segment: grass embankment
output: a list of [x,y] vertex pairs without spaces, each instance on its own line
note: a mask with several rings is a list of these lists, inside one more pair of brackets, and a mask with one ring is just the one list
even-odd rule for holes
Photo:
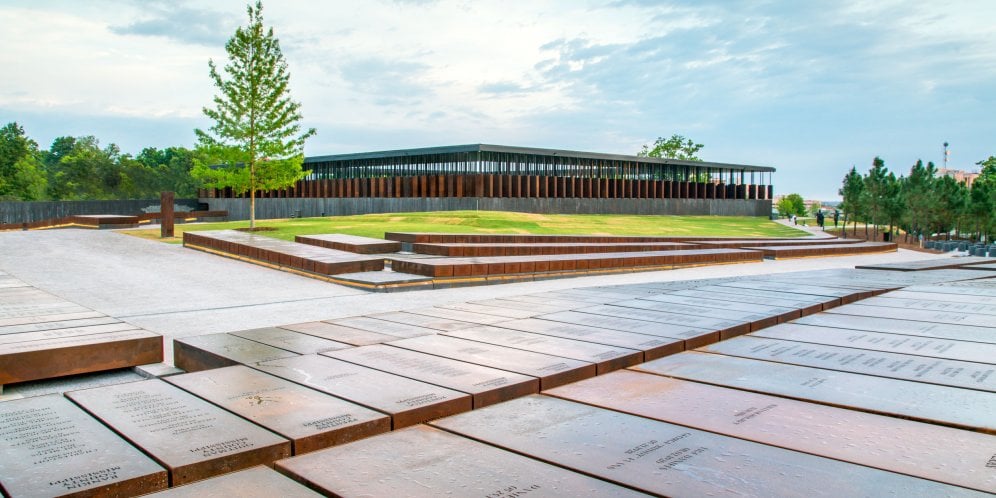
[[[257,221],[257,226],[276,228],[259,234],[291,241],[297,235],[340,233],[379,238],[383,238],[385,232],[434,232],[457,233],[623,235],[755,237],[783,237],[804,236],[808,233],[781,225],[762,217],[680,216],[602,215],[562,215],[475,211],[396,213]],[[247,221],[183,224],[175,225],[175,237],[164,241],[175,243],[181,242],[183,232],[243,228],[249,226]],[[138,229],[123,231],[128,234],[144,238],[159,240],[159,229]]]

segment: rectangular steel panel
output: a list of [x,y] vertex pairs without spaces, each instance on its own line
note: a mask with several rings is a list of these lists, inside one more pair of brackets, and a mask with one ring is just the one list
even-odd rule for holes
[[68,397],[148,454],[170,471],[170,483],[174,486],[232,471],[272,462],[290,455],[291,446],[289,441],[161,380],[154,379],[65,393]]
[[348,442],[391,430],[389,417],[369,409],[242,365],[166,377],[166,381],[291,440],[294,454],[300,454]]
[[678,352],[684,350],[684,340],[667,338],[587,326],[539,319],[525,319],[500,323],[500,327],[563,338],[614,346],[643,351],[644,356],[642,361],[647,361]]

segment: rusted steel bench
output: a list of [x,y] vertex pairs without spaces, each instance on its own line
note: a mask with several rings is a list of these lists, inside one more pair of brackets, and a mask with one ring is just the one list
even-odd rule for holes
[[[448,233],[392,232],[386,232],[385,239],[406,243],[484,243],[488,244],[503,243],[647,243],[674,242],[717,241],[738,240],[730,237],[695,237],[673,236],[629,236],[607,235],[544,235],[522,234],[470,234]],[[750,240],[760,241],[777,240],[813,240],[811,239],[764,237]]]
[[534,273],[579,272],[647,267],[667,267],[746,262],[759,262],[762,258],[761,252],[732,249],[703,249],[699,250],[685,250],[563,255],[505,256],[466,258],[410,259],[390,258],[393,271],[435,277],[482,277]]
[[314,235],[299,235],[295,237],[295,242],[359,254],[381,254],[397,252],[401,250],[401,242],[343,234],[318,234]]
[[263,263],[321,275],[330,275],[370,271],[378,271],[384,269],[384,260],[378,257],[359,255],[347,252],[261,236],[234,230],[218,230],[220,231],[184,232],[184,246],[236,256]]
[[830,244],[813,246],[779,246],[757,247],[745,247],[744,249],[761,251],[766,259],[780,259],[810,257],[835,256],[888,252],[895,252],[897,248],[897,243],[875,242],[860,242],[858,243]]
[[674,242],[650,242],[646,243],[468,243],[464,244],[452,243],[419,243],[413,244],[413,252],[421,254],[455,257],[516,256],[525,255],[551,255],[657,251],[691,249],[692,245]]

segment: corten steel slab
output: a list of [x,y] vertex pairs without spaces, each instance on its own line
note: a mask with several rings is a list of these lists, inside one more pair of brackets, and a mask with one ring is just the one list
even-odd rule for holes
[[620,371],[548,391],[544,394],[751,441],[988,492],[996,492],[996,472],[988,471],[979,463],[990,461],[996,440],[995,436],[822,405],[630,371]]
[[394,430],[472,409],[472,397],[465,393],[336,359],[318,355],[305,355],[297,357],[275,360],[258,364],[254,368],[390,415]]
[[23,325],[41,324],[53,322],[60,322],[70,320],[96,318],[103,318],[107,315],[94,311],[79,311],[81,312],[64,313],[22,317],[0,318],[0,327]]
[[294,238],[296,242],[360,254],[380,254],[397,252],[401,250],[400,242],[343,234],[318,234],[314,235],[299,235]]
[[193,372],[241,364],[251,365],[259,362],[298,355],[292,352],[226,333],[218,333],[174,339],[174,365],[188,372]]
[[614,305],[600,305],[576,310],[581,313],[639,320],[655,323],[662,323],[687,326],[717,331],[721,339],[725,339],[748,333],[750,329],[750,324],[742,320],[732,320],[689,315],[623,307]]
[[167,474],[165,470],[58,393],[0,402],[0,486],[5,496],[20,497],[91,496],[106,495],[135,496],[167,488]]
[[977,257],[973,256],[967,257],[925,260],[896,263],[886,263],[870,265],[861,265],[854,267],[860,269],[902,271],[919,271],[954,268],[970,265],[996,263],[996,258]]
[[951,339],[992,344],[996,344],[996,327],[980,327],[964,325],[946,324],[885,318],[878,318],[850,315],[823,313],[801,318],[792,323],[798,324],[877,332],[891,333],[943,339]]
[[121,323],[121,321],[111,317],[93,318],[49,322],[33,324],[13,325],[4,327],[0,327],[0,335],[34,332],[54,331],[64,329],[69,329]]
[[991,315],[933,310],[901,309],[862,305],[858,303],[854,303],[828,310],[827,313],[852,315],[857,316],[918,321],[945,324],[956,324],[983,327],[996,327],[996,319]]
[[746,280],[744,281],[724,282],[718,286],[723,287],[737,289],[747,289],[743,293],[750,293],[751,290],[759,290],[816,296],[827,298],[839,298],[842,305],[859,299],[860,291],[839,289],[812,285],[792,284],[777,282],[758,280]]
[[715,299],[727,299],[731,296],[735,296],[740,302],[749,302],[761,300],[774,305],[798,308],[805,314],[810,307],[818,306],[817,311],[830,308],[841,304],[840,298],[834,297],[797,294],[787,291],[771,291],[759,289],[751,289],[732,287],[726,287],[718,285],[707,285],[688,290],[677,291],[681,293],[690,291],[705,292],[716,295]]
[[231,332],[229,334],[233,335],[299,354],[309,354],[352,347],[352,345],[276,327],[263,328]]
[[673,339],[586,326],[538,319],[526,319],[504,322],[499,327],[527,332],[607,345],[642,351],[643,355],[642,361],[647,361],[679,352],[684,350],[684,341],[680,339]]
[[[562,306],[551,303],[536,303],[505,298],[488,299],[473,301],[469,301],[468,304],[473,304],[483,306],[497,307],[503,310],[509,308],[522,310],[534,313],[550,313],[570,309],[575,306]],[[577,307],[587,306],[584,303],[579,303]]]
[[108,324],[50,330],[43,331],[0,334],[0,344],[4,344],[36,341],[50,339],[77,337],[114,332],[118,332],[138,329],[138,327],[122,322]]
[[481,407],[539,391],[539,382],[537,378],[418,352],[382,345],[373,345],[344,350],[322,353],[323,355],[444,387],[472,395],[474,408]]
[[427,426],[415,426],[385,435],[281,461],[276,464],[278,470],[329,496],[437,497],[442,496],[518,497],[523,496],[644,496],[631,490]]
[[461,311],[482,315],[493,315],[508,319],[520,319],[529,318],[549,311],[534,309],[529,310],[520,308],[510,307],[501,307],[497,305],[484,305],[468,303],[455,303],[438,306],[437,308]]
[[827,244],[812,246],[768,246],[762,247],[746,246],[742,249],[761,251],[765,258],[772,259],[801,258],[800,257],[840,256],[884,252],[895,252],[898,248],[896,243],[884,242],[860,242],[856,243]]
[[936,494],[969,495],[977,494],[964,489],[730,437],[542,395],[535,395],[436,421],[432,425],[541,460],[651,493],[668,496],[703,496],[729,494],[760,496],[858,496],[879,494],[884,492],[928,496]]
[[996,365],[869,350],[749,336],[707,346],[699,350],[715,353],[834,370],[920,382],[987,391],[996,393]]
[[938,293],[987,297],[996,297],[996,289],[991,289],[974,286],[952,284],[951,285],[911,286],[902,290],[917,292],[926,291]]
[[386,415],[263,372],[240,365],[205,371],[168,377],[166,381],[253,422],[290,440],[294,454],[302,454],[335,445],[342,444],[390,430],[390,419]]
[[531,295],[508,296],[501,298],[502,301],[513,301],[532,304],[539,304],[545,306],[556,307],[560,309],[552,311],[570,310],[577,308],[589,306],[590,304],[584,301],[574,300],[566,298],[561,298],[546,294],[529,294]]
[[0,319],[60,314],[92,311],[87,308],[66,302],[60,303],[35,303],[13,304],[0,305]]
[[397,347],[518,373],[538,378],[541,390],[596,376],[596,367],[594,363],[575,360],[560,356],[556,356],[453,337],[433,335],[395,341],[389,344]]
[[234,472],[173,488],[149,495],[158,498],[276,498],[317,498],[323,496],[268,467],[258,466],[250,469]]
[[321,321],[316,322],[309,322],[280,326],[282,328],[355,346],[360,346],[381,343],[396,340],[396,336],[371,332]]
[[392,341],[401,338],[408,338],[434,334],[437,333],[437,330],[428,328],[385,320],[362,316],[359,316],[326,321],[329,323],[389,336]]
[[723,288],[724,292],[732,290],[735,293],[719,292],[712,290],[702,290],[708,287],[699,287],[701,288],[679,290],[665,295],[698,300],[705,306],[708,300],[708,306],[723,306],[729,302],[737,306],[749,306],[756,305],[765,306],[769,305],[792,310],[800,316],[804,316],[822,311],[824,305],[810,301],[800,301],[792,300],[790,294],[783,294],[778,297],[756,295],[752,292],[748,293],[736,293],[735,289]]
[[992,263],[976,264],[963,268],[973,270],[996,271],[996,262]]
[[688,351],[642,364],[631,368],[638,371],[831,405],[996,434],[996,420],[992,415],[996,410],[996,397],[987,392],[836,371],[715,354]]
[[528,351],[574,359],[595,364],[598,375],[614,370],[627,367],[641,362],[643,358],[641,351],[614,346],[557,337],[490,326],[482,326],[475,328],[443,333],[444,335]]
[[[979,363],[996,364],[996,344],[982,343],[948,339],[926,338],[916,336],[805,325],[792,323],[783,324],[752,333],[751,336],[845,347],[889,352]],[[996,333],[992,336],[996,341]]]
[[426,315],[407,312],[389,312],[367,315],[371,318],[436,330],[455,330],[479,326],[479,323],[440,318]]
[[[936,301],[924,299],[915,299],[901,298],[893,296],[886,297],[878,297],[862,300],[860,304],[868,306],[875,306],[895,308],[936,311],[941,311],[957,313],[966,313],[990,315],[996,315],[996,304],[960,303],[940,301]],[[996,324],[996,317],[993,317],[993,323]]]
[[170,471],[170,486],[176,486],[224,473],[272,462],[290,455],[292,445],[285,439],[161,380],[153,379],[65,393],[68,397],[141,449]]
[[487,315],[474,312],[464,311],[435,307],[429,308],[421,308],[405,310],[405,313],[422,315],[442,319],[473,323],[477,325],[489,325],[513,319],[506,316]]
[[704,247],[721,248],[767,247],[770,246],[820,246],[830,244],[846,244],[862,242],[862,239],[852,239],[830,238],[828,239],[809,239],[787,240],[762,240],[742,239],[720,240],[707,240],[694,242],[694,244]]
[[[801,316],[801,310],[794,308],[777,306],[770,304],[761,304],[731,301],[721,301],[671,293],[652,295],[640,298],[642,300],[656,301],[695,307],[699,309],[701,313],[711,313],[716,310],[722,310],[751,313],[774,318],[779,322],[789,321]],[[626,305],[621,302],[616,305]]]
[[880,295],[881,298],[897,298],[927,300],[937,302],[947,302],[965,304],[979,304],[996,305],[996,296],[985,296],[965,294],[953,294],[937,292],[925,287],[921,287],[916,290],[912,288],[907,288]]
[[724,309],[706,308],[700,306],[656,300],[642,299],[632,299],[632,300],[616,302],[613,306],[688,315],[699,317],[716,318],[740,322],[747,322],[752,330],[756,330],[778,324],[781,313],[769,313],[757,311],[740,311],[728,308]]
[[720,331],[682,325],[659,323],[623,318],[612,316],[596,315],[574,311],[565,311],[536,317],[539,319],[566,323],[648,335],[666,338],[680,339],[685,342],[685,349],[691,349],[715,342],[720,340]]
[[[64,337],[0,344],[0,385],[42,379],[128,367],[163,361],[162,336],[143,330],[127,330],[74,337]],[[13,336],[4,336],[7,340]]]

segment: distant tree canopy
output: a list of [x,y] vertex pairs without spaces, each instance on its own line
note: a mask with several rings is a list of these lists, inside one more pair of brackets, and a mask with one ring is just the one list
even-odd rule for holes
[[936,176],[936,169],[933,163],[924,164],[919,160],[911,167],[908,176],[897,176],[887,169],[884,160],[876,157],[867,173],[863,176],[853,167],[845,177],[839,192],[843,200],[841,207],[845,223],[844,235],[846,235],[846,224],[849,220],[853,225],[852,233],[856,232],[858,222],[864,222],[866,237],[870,230],[877,239],[880,226],[887,225],[890,233],[896,228],[904,230],[907,237],[929,236],[954,232],[956,236],[963,235],[991,241],[996,232],[996,156],[976,163],[983,168],[971,187],[948,176]]
[[196,195],[196,183],[190,174],[193,164],[193,152],[180,146],[165,149],[145,148],[137,157],[122,153],[114,143],[102,148],[96,136],[73,137],[67,136],[55,138],[48,150],[40,150],[36,142],[27,137],[23,128],[15,121],[0,128],[0,200],[80,200],[157,198],[160,191],[171,190],[181,197],[192,197]]
[[641,157],[648,157],[665,158],[698,161],[702,161],[696,155],[705,145],[696,143],[692,140],[678,134],[674,134],[669,138],[658,137],[652,146],[644,145],[642,149],[637,155]]
[[785,196],[776,204],[776,208],[778,211],[780,216],[789,216],[793,215],[800,216],[806,216],[807,210],[804,200],[800,194],[794,193]]

